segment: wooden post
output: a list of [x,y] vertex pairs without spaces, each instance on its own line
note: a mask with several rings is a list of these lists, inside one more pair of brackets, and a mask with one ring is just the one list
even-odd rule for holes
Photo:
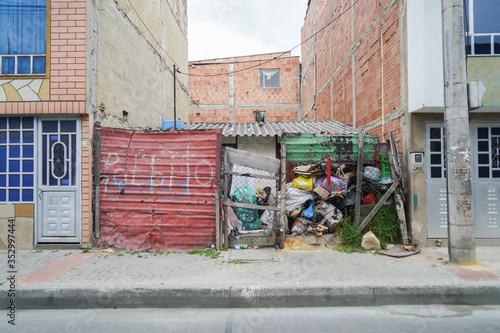
[[363,157],[364,135],[364,130],[361,126],[358,133],[358,153],[357,170],[356,191],[355,214],[355,219],[354,224],[355,226],[359,225],[360,221],[360,217],[362,186],[363,162]]
[[281,174],[280,203],[280,223],[278,241],[278,245],[280,249],[283,249],[285,245],[285,236],[287,219],[286,214],[286,144],[281,142]]
[[221,239],[220,234],[221,230],[220,219],[220,198],[219,191],[217,188],[215,191],[215,206],[216,204],[215,211],[215,219],[216,245],[216,250],[220,250],[221,248],[221,242],[220,244]]
[[[404,201],[402,196],[401,191],[396,191],[394,196],[395,200],[396,208],[400,225],[401,236],[404,245],[408,245],[408,231],[407,227],[405,210],[404,205]],[[395,142],[392,131],[390,133],[390,155],[391,171],[395,170],[396,177],[401,176],[402,177],[403,173],[399,166],[399,161],[396,143]],[[405,181],[402,178],[401,182]]]
[[101,144],[102,140],[100,127],[96,132],[96,135],[94,144],[95,150],[94,163],[93,163],[95,167],[94,174],[95,198],[94,207],[94,228],[95,238],[99,239],[100,235],[100,185],[101,163]]
[[[228,181],[228,176],[227,172],[229,171],[228,155],[227,151],[224,150],[224,157],[223,161],[224,165],[224,172],[223,195],[223,201],[229,200]],[[228,239],[230,231],[228,217],[228,207],[225,203],[223,207],[224,211],[223,227],[224,243],[224,247],[229,248],[229,239]]]

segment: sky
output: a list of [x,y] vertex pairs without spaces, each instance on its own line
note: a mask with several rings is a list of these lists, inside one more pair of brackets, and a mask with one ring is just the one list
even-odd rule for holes
[[[308,0],[188,0],[188,40],[189,46],[188,55],[189,61],[268,53],[286,51],[300,44],[301,38],[300,33],[306,13]],[[292,55],[300,55],[300,46],[292,51]]]

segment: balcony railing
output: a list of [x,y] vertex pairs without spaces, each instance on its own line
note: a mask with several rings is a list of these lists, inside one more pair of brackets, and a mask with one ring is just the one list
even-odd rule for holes
[[468,39],[469,37],[470,44],[467,51],[469,55],[485,56],[492,55],[500,55],[500,33],[480,33],[471,34],[469,33]]

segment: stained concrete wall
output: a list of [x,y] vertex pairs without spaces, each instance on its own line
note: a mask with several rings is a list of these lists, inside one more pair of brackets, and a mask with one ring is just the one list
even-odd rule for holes
[[[496,56],[483,57],[475,56],[473,57],[468,57],[467,62],[467,78],[469,82],[474,81],[482,81],[485,85],[487,91],[483,98],[483,106],[489,107],[500,108],[500,57]],[[488,111],[487,109],[482,111]]]
[[8,248],[9,244],[9,235],[13,235],[15,241],[14,245],[16,250],[26,250],[33,249],[34,243],[34,204],[2,204],[0,207],[0,250],[4,250]]
[[[124,128],[142,128],[159,126],[162,120],[174,119],[174,88],[173,65],[178,65],[181,72],[187,73],[187,15],[186,0],[150,0],[146,1],[138,0],[118,0],[114,1],[96,0],[96,9],[93,15],[96,20],[96,105],[94,109],[95,119],[105,126]],[[178,119],[187,120],[188,88],[188,76],[179,74],[176,81],[177,87],[176,102]]]

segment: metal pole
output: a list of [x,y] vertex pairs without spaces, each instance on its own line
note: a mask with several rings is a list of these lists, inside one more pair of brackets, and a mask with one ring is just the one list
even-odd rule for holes
[[446,153],[448,212],[448,250],[450,262],[458,264],[472,264],[476,262],[475,239],[475,230],[472,206],[471,159],[469,136],[469,115],[467,93],[467,82],[464,25],[464,15],[463,0],[442,0],[444,68],[444,82],[445,108],[444,112],[446,135]]
[[174,104],[173,108],[174,112],[174,130],[176,130],[176,93],[176,77],[177,67],[175,63],[173,66],[173,81],[174,85],[173,89],[174,97]]

